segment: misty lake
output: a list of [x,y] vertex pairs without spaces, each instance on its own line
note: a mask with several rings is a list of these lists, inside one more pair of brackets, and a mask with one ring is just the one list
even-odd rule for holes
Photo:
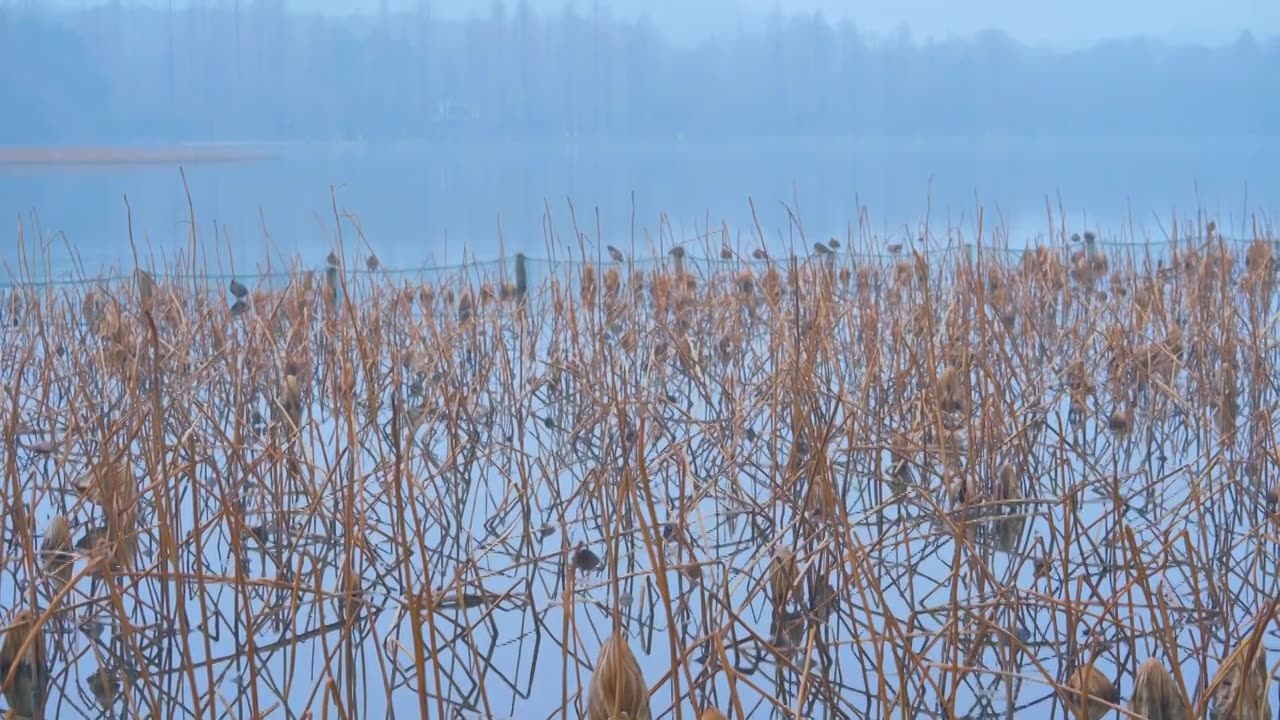
[[[1064,675],[1064,647],[1095,642],[1123,611],[1147,658],[1161,612],[1174,613],[1180,640],[1218,632],[1202,606],[1207,586],[1164,551],[1167,536],[1185,529],[1216,542],[1213,556],[1246,565],[1252,535],[1189,502],[1210,487],[1223,518],[1271,482],[1242,432],[1223,443],[1156,390],[1142,390],[1143,436],[1111,428],[1117,398],[1100,399],[1085,420],[1062,392],[1056,359],[1104,354],[1096,329],[1119,313],[1085,292],[1065,324],[1026,299],[1013,302],[989,398],[1004,392],[1025,430],[973,430],[992,456],[955,458],[949,445],[920,434],[918,455],[948,458],[889,479],[891,433],[914,427],[901,398],[891,397],[911,306],[953,318],[886,261],[874,291],[824,285],[820,271],[793,312],[835,299],[832,364],[811,371],[831,386],[823,412],[846,423],[848,437],[827,438],[848,524],[835,534],[775,483],[810,453],[787,403],[758,401],[790,375],[791,314],[741,300],[766,291],[765,274],[689,252],[702,294],[690,334],[706,346],[689,373],[669,357],[667,316],[644,306],[657,291],[631,288],[616,311],[570,310],[544,283],[516,313],[509,293],[492,293],[473,317],[469,288],[433,307],[424,287],[406,295],[375,272],[343,275],[352,316],[298,314],[288,333],[276,332],[267,301],[237,313],[218,299],[181,297],[165,334],[184,362],[165,367],[156,448],[182,451],[191,471],[170,483],[135,456],[133,473],[151,481],[138,526],[159,527],[149,511],[171,492],[179,548],[172,576],[199,576],[170,607],[171,578],[153,571],[129,579],[130,627],[109,628],[91,605],[55,623],[60,673],[80,679],[113,664],[154,689],[150,707],[195,707],[202,697],[223,716],[297,717],[326,681],[366,718],[452,710],[454,717],[567,717],[616,605],[627,618],[659,714],[683,692],[729,704],[728,671],[742,678],[742,703],[762,718],[771,700],[875,715],[889,696],[933,698],[923,667],[955,667],[962,650],[978,669],[951,694],[974,717],[1009,717],[1053,699],[1044,678]],[[156,266],[187,246],[192,212],[201,238],[194,264],[209,272],[323,265],[341,214],[346,257],[359,257],[356,224],[386,268],[407,270],[528,252],[533,276],[587,284],[580,268],[544,263],[615,245],[651,257],[648,245],[705,244],[715,258],[723,227],[732,246],[797,247],[849,233],[898,241],[921,234],[969,242],[1003,232],[1015,248],[1059,232],[1097,230],[1105,242],[1164,242],[1166,229],[1203,211],[1232,236],[1269,217],[1280,188],[1280,147],[1270,140],[867,141],[608,142],[262,146],[263,160],[186,164],[178,164],[0,166],[0,208],[12,215],[0,262],[17,267],[19,241],[58,278],[72,274],[74,255],[88,274],[133,267],[128,231]],[[52,341],[14,310],[0,332],[0,379],[16,396],[24,441],[7,480],[30,499],[36,528],[63,512],[82,521],[88,511],[61,497],[93,456],[67,420],[86,405],[138,419],[153,413],[125,354],[104,352],[123,331],[82,336],[76,318],[89,301],[50,292]],[[963,531],[947,461],[986,479],[1024,432],[1025,498]],[[314,378],[295,460],[266,429],[282,370],[300,358]],[[814,633],[781,602],[775,620],[763,596],[765,564],[787,542],[800,551]],[[606,494],[637,452],[654,505],[616,519]],[[1167,293],[1171,315],[1217,326],[1234,296],[1207,310],[1177,285]],[[1183,403],[1219,363],[1203,347],[1167,394]],[[1231,633],[1274,591],[1222,571],[1239,588]],[[593,565],[570,577],[565,565],[579,543],[614,556],[618,578]],[[702,675],[672,678],[667,636],[678,637]],[[63,714],[91,705],[69,679],[52,696]],[[839,678],[820,692],[792,679],[787,664]],[[720,662],[711,640],[720,606],[735,608]],[[436,678],[413,652],[413,627],[428,628]],[[18,607],[32,584],[0,582],[0,608]],[[1155,569],[1141,587],[1121,569],[1129,551]],[[1129,659],[1097,661],[1129,694]],[[989,624],[1024,646],[1031,672],[989,631]],[[1267,388],[1239,407],[1241,419],[1275,403]],[[141,544],[142,568],[165,555],[149,535]],[[126,274],[110,291],[128,309],[134,281]],[[652,557],[637,539],[661,525],[662,544]],[[963,553],[990,570],[960,582]],[[935,288],[959,278],[939,252]],[[856,601],[866,577],[876,578],[877,602]],[[592,398],[622,377],[635,391]],[[1274,437],[1268,420],[1250,424],[1250,437]],[[356,339],[374,349],[355,371]],[[414,603],[430,589],[438,601],[427,613]],[[218,611],[198,620],[181,602]],[[1042,566],[1048,536],[1058,571]],[[320,669],[343,652],[336,678]],[[942,718],[941,697],[920,701]],[[148,652],[126,656],[135,635]],[[1209,675],[1185,667],[1188,684]],[[21,351],[41,347],[32,366]]]
[[[202,241],[218,238],[222,263],[230,246],[237,262],[251,266],[265,259],[264,236],[278,255],[319,264],[330,246],[334,225],[331,187],[340,211],[352,213],[386,266],[403,268],[497,257],[501,247],[543,258],[549,254],[544,218],[549,210],[560,257],[569,245],[577,255],[568,201],[572,201],[581,231],[621,246],[629,245],[634,221],[636,242],[643,245],[646,229],[655,242],[665,213],[664,246],[698,237],[727,225],[732,243],[753,248],[755,232],[749,199],[754,200],[761,228],[772,244],[806,246],[789,228],[786,205],[796,210],[811,241],[856,230],[862,208],[866,230],[884,237],[918,233],[927,216],[933,234],[950,225],[974,240],[978,205],[984,207],[987,243],[993,226],[1004,224],[1015,247],[1049,231],[1048,204],[1067,210],[1071,225],[1099,228],[1107,239],[1162,241],[1174,211],[1185,219],[1203,207],[1233,234],[1243,232],[1245,211],[1268,213],[1280,191],[1280,144],[1271,139],[1192,139],[1184,141],[1120,138],[1101,140],[778,140],[628,143],[602,140],[527,143],[473,142],[395,145],[297,145],[268,147],[266,160],[189,165],[184,168]],[[177,164],[132,166],[0,167],[0,208],[31,231],[35,217],[47,238],[62,233],[75,247],[90,274],[110,265],[131,266],[125,196],[132,209],[135,240],[160,252],[184,246],[188,230],[188,203]],[[0,248],[0,260],[13,266],[16,236],[13,224]],[[68,256],[62,242],[49,248],[56,264]]]

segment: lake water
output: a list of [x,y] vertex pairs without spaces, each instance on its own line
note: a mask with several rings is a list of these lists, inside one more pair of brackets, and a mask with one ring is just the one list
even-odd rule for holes
[[[1067,209],[1072,227],[1093,226],[1106,238],[1162,240],[1174,211],[1186,216],[1204,207],[1229,231],[1244,234],[1246,211],[1271,212],[1280,193],[1280,142],[1264,139],[1149,141],[1136,138],[1084,141],[960,140],[761,140],[757,142],[624,144],[614,142],[418,144],[389,147],[354,145],[270,147],[270,159],[224,164],[192,164],[185,168],[201,239],[218,244],[214,264],[234,257],[242,269],[264,260],[266,232],[276,253],[319,264],[333,242],[332,187],[340,210],[352,213],[386,266],[412,268],[523,251],[537,258],[577,250],[568,201],[573,200],[580,229],[594,238],[598,222],[606,243],[627,247],[634,235],[643,246],[646,229],[656,244],[665,212],[665,245],[729,227],[731,243],[754,248],[756,231],[748,199],[754,199],[761,230],[771,244],[804,247],[789,224],[787,205],[796,210],[811,241],[855,229],[865,208],[866,229],[883,237],[917,235],[927,217],[934,234],[951,225],[975,240],[978,205],[985,209],[986,241],[995,225],[1004,224],[1015,247],[1049,231],[1046,203]],[[75,246],[90,273],[114,264],[132,265],[124,197],[132,207],[135,239],[160,251],[184,247],[189,227],[187,199],[177,164],[134,166],[0,168],[0,210],[30,226],[34,210],[47,237],[59,231]],[[16,237],[12,220],[0,245],[0,260],[12,264]],[[68,261],[66,251],[53,245],[55,267]],[[544,220],[549,208],[555,238],[549,241]]]
[[[452,305],[404,319],[388,306],[364,302],[340,332],[319,321],[307,328],[307,348],[317,362],[305,444],[315,502],[284,469],[277,441],[249,433],[233,448],[226,431],[250,407],[268,417],[284,352],[264,313],[225,319],[226,348],[190,325],[164,329],[191,362],[174,366],[165,395],[166,450],[181,449],[182,482],[157,488],[193,510],[174,519],[181,569],[199,579],[186,585],[155,574],[129,588],[130,631],[111,628],[100,643],[65,621],[58,636],[63,716],[91,706],[77,685],[114,652],[133,673],[148,668],[179,705],[218,689],[220,716],[248,717],[250,689],[281,718],[317,700],[327,654],[345,655],[333,692],[362,699],[361,717],[414,716],[421,688],[467,717],[576,717],[565,705],[585,684],[617,599],[661,713],[675,702],[668,637],[677,634],[695,674],[709,666],[705,637],[721,632],[745,708],[765,717],[768,697],[823,712],[883,716],[885,696],[919,699],[922,713],[943,711],[927,669],[969,662],[976,670],[953,687],[959,709],[979,718],[1049,712],[1050,685],[1093,631],[1108,646],[1098,665],[1130,695],[1133,664],[1155,653],[1168,627],[1192,656],[1182,670],[1189,685],[1205,677],[1274,591],[1275,560],[1256,499],[1275,479],[1269,462],[1248,479],[1249,440],[1219,441],[1206,417],[1171,408],[1204,387],[1214,358],[1192,358],[1172,389],[1139,397],[1143,431],[1119,440],[1105,429],[1118,398],[1100,397],[1081,427],[1070,422],[1056,361],[1080,353],[1102,374],[1107,354],[1097,334],[1045,332],[1028,322],[998,344],[990,389],[1031,433],[1024,466],[1025,520],[1001,548],[990,542],[1005,514],[960,543],[936,456],[907,484],[884,479],[889,432],[910,423],[901,404],[880,394],[899,380],[890,358],[871,368],[860,334],[875,327],[886,344],[894,300],[865,301],[844,289],[832,334],[841,361],[813,371],[829,388],[867,385],[872,409],[831,392],[823,401],[849,432],[826,447],[848,527],[814,524],[777,484],[798,445],[788,405],[758,400],[788,382],[789,310],[769,320],[714,296],[694,313],[693,334],[714,339],[735,322],[745,336],[737,353],[704,348],[701,372],[737,395],[703,395],[675,361],[650,362],[669,329],[642,304],[623,313],[620,327],[640,330],[640,351],[628,355],[600,313],[567,317],[542,287],[524,320],[505,308],[462,330]],[[1246,207],[1265,212],[1280,186],[1276,147],[1263,144],[1156,146],[1139,143],[885,147],[815,143],[705,147],[278,148],[275,160],[187,168],[200,233],[212,239],[215,219],[240,271],[265,260],[261,212],[277,252],[319,267],[330,246],[332,183],[388,267],[414,267],[521,250],[537,256],[578,252],[565,198],[573,198],[582,230],[613,244],[629,244],[634,191],[638,232],[685,242],[724,222],[744,248],[755,244],[749,197],[773,246],[790,240],[784,203],[795,200],[809,236],[841,235],[865,204],[870,232],[901,238],[919,231],[932,190],[931,227],[971,227],[977,201],[1008,219],[1015,244],[1048,230],[1043,198],[1049,193],[1109,238],[1126,239],[1125,214],[1159,240],[1152,212],[1214,210],[1225,228],[1237,227]],[[62,230],[88,267],[131,265],[122,195],[129,194],[136,236],[170,252],[184,245],[187,201],[175,167],[4,170],[0,194],[5,210],[38,209],[46,235]],[[3,330],[0,379],[21,397],[20,421],[38,439],[56,439],[88,396],[142,418],[148,401],[113,377],[97,340],[80,341],[79,326],[57,326],[63,340],[28,366],[21,351],[53,341],[19,323]],[[604,575],[584,574],[566,591],[565,558],[577,543],[611,548],[600,497],[583,490],[615,482],[626,442],[612,399],[592,400],[595,389],[630,383],[648,418],[644,450],[656,521],[680,525],[687,541],[662,544],[670,602],[664,602],[636,515],[625,520],[616,546],[620,598]],[[791,657],[797,668],[832,678],[825,698],[770,652],[770,607],[762,589],[768,558],[780,542],[795,546],[808,575],[827,578],[843,598],[836,614],[810,637],[817,650]],[[73,514],[78,535],[95,513],[55,492],[83,472],[83,435],[55,456],[21,450],[5,487],[21,487],[42,529],[56,511]],[[435,639],[442,678],[415,673],[407,596],[459,587],[509,595],[497,607],[439,609],[418,626]],[[339,567],[350,556],[379,615],[362,618],[348,648],[332,629]],[[378,392],[338,393],[334,372],[376,326],[385,342],[371,366]],[[427,421],[394,441],[409,457],[398,475],[384,408],[416,391]],[[984,412],[972,421],[993,457],[964,457],[962,472],[987,479],[1009,436]],[[7,609],[29,594],[24,558],[17,543],[6,547],[0,602]],[[729,707],[726,670],[679,679],[680,691]],[[187,683],[175,636],[176,586],[185,587],[191,657],[203,674]],[[1114,318],[1114,298],[1077,303],[1070,321],[1078,328],[1100,327]],[[242,648],[245,615],[254,615],[261,656],[256,685]],[[397,527],[388,496],[396,486],[410,489],[415,526]],[[232,551],[241,526],[287,525],[277,537]],[[443,371],[390,377],[410,350],[424,354]],[[1170,316],[1204,317],[1186,291],[1167,287]],[[343,532],[331,511],[350,501],[367,538]],[[332,408],[333,396],[357,396],[356,428]],[[388,299],[378,277],[355,273],[352,287]],[[1276,401],[1269,388],[1240,407],[1241,420]],[[1184,529],[1205,546],[1180,550],[1165,543]],[[1131,550],[1149,573],[1139,582],[1120,561]],[[405,532],[417,546],[404,582],[400,566]],[[136,658],[121,649],[144,639],[161,649]],[[529,390],[530,380],[563,380],[557,392]],[[1225,609],[1211,595],[1221,584],[1236,593]],[[543,229],[544,198],[552,210],[553,249]],[[149,534],[157,518],[147,498],[140,517]],[[1037,342],[1057,343],[1055,358],[1035,357]],[[69,260],[53,246],[53,274],[65,273]],[[156,562],[155,540],[142,541],[142,562]],[[897,323],[924,300],[908,293]],[[1027,649],[1009,657],[1007,635],[1018,636]],[[861,603],[869,577],[877,584],[877,600]],[[199,602],[219,612],[208,621],[195,618]],[[1275,436],[1268,418],[1249,437]],[[676,568],[705,562],[699,578]],[[376,396],[381,415],[358,408]],[[1066,513],[1072,494],[1084,509]]]
[[[1105,430],[1113,400],[1100,398],[1082,425],[1072,424],[1052,361],[1031,362],[1036,341],[1010,334],[987,391],[1017,408],[1016,424],[1026,435],[1020,511],[957,508],[947,501],[944,477],[989,478],[988,453],[1012,459],[1010,433],[982,414],[961,421],[968,448],[946,472],[936,450],[914,454],[912,479],[886,479],[888,437],[909,413],[886,392],[894,372],[857,350],[858,329],[872,327],[880,302],[844,297],[833,335],[843,364],[819,364],[812,377],[830,388],[866,386],[869,395],[826,397],[815,411],[838,420],[836,436],[823,448],[846,521],[816,521],[801,510],[803,478],[781,487],[800,451],[788,401],[760,400],[793,374],[779,348],[790,309],[737,318],[750,335],[738,354],[707,352],[699,373],[719,389],[704,397],[675,364],[652,362],[659,337],[647,306],[624,309],[619,323],[642,331],[640,353],[617,352],[612,341],[575,343],[544,292],[523,318],[501,308],[468,329],[447,308],[426,316],[377,315],[372,301],[356,305],[351,325],[314,324],[305,347],[317,361],[298,474],[286,471],[279,437],[253,430],[246,409],[270,416],[280,349],[266,312],[227,323],[223,348],[206,332],[179,325],[162,329],[166,342],[184,346],[191,368],[166,373],[163,417],[171,480],[134,468],[150,486],[138,504],[143,575],[123,578],[119,590],[131,625],[112,624],[112,605],[88,602],[83,579],[67,598],[76,610],[56,622],[55,706],[61,718],[92,714],[82,683],[104,663],[141,675],[130,701],[159,711],[217,695],[215,717],[249,717],[254,697],[273,719],[333,705],[315,692],[327,682],[364,717],[416,716],[424,692],[430,717],[571,718],[617,601],[653,694],[654,710],[662,713],[687,692],[729,708],[728,669],[714,670],[708,637],[720,636],[748,717],[769,717],[770,697],[817,717],[883,717],[887,696],[922,703],[917,717],[945,717],[936,679],[960,661],[973,670],[955,682],[956,707],[968,717],[1045,717],[1067,657],[1094,636],[1108,638],[1097,665],[1131,696],[1131,670],[1173,632],[1186,655],[1183,674],[1190,688],[1226,653],[1221,634],[1238,638],[1273,589],[1274,551],[1264,549],[1255,497],[1275,476],[1244,480],[1245,437],[1221,445],[1202,419],[1182,417],[1155,391],[1140,395],[1143,432],[1121,440]],[[57,511],[72,516],[78,539],[99,512],[59,491],[81,475],[92,431],[62,434],[85,392],[102,399],[106,418],[143,417],[150,400],[118,383],[94,340],[74,345],[78,327],[4,325],[0,377],[21,399],[22,444],[67,438],[52,454],[20,449],[4,487],[19,487],[42,530]],[[814,621],[789,664],[775,654],[765,575],[770,556],[781,544],[795,548],[803,576],[794,606],[809,606],[815,580],[824,577],[841,599],[827,622]],[[34,593],[19,534],[6,532],[0,608],[13,608]],[[651,505],[617,517],[610,503],[632,451],[643,455]],[[495,605],[464,610],[444,604],[416,623],[409,598],[459,589],[503,596]],[[354,393],[337,393],[335,367],[351,360],[356,333],[382,350]],[[338,579],[347,556],[360,576],[368,611],[344,634]],[[617,561],[617,592],[605,572],[566,576],[567,560],[580,542]],[[172,576],[157,554],[158,500],[178,508]],[[636,387],[614,388],[648,421],[631,440],[615,419],[615,395],[594,395],[629,376]],[[385,411],[399,397],[424,410],[422,425],[393,434]],[[694,312],[694,336],[707,336],[725,323],[723,298]],[[1175,381],[1178,397],[1193,397],[1206,363],[1193,359]],[[676,528],[650,555],[637,539],[661,522]],[[390,379],[408,351],[427,358],[426,372]],[[687,655],[690,674],[670,680],[671,634]],[[413,656],[413,630],[420,629],[433,655],[419,672]],[[23,361],[23,349],[45,342],[70,348]],[[63,318],[78,313],[79,299],[67,297],[45,312]],[[1090,327],[1111,314],[1096,303],[1076,320]],[[1218,582],[1235,593],[1227,608],[1211,599]],[[1169,547],[1169,538],[1185,530],[1201,545]],[[666,567],[667,597],[655,581],[659,556]],[[1092,338],[1061,353],[1100,352]],[[333,406],[354,401],[351,425]],[[578,311],[583,330],[604,316]],[[251,632],[259,654],[251,665],[245,648]]]

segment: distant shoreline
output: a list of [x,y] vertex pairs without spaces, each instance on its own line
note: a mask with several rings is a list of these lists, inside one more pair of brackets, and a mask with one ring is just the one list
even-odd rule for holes
[[633,138],[594,136],[524,139],[504,137],[457,136],[380,140],[356,139],[235,141],[221,142],[177,142],[166,144],[40,145],[0,145],[0,168],[79,166],[84,167],[177,164],[253,162],[298,155],[339,157],[351,154],[386,154],[399,155],[421,153],[452,155],[480,150],[503,153],[515,151],[600,152],[642,149],[646,151],[692,147],[736,153],[749,146],[754,152],[794,153],[798,151],[858,153],[863,154],[957,152],[984,153],[1149,151],[1161,152],[1191,144],[1244,152],[1280,148],[1280,137],[1249,135],[1204,135],[1193,138],[1170,136],[1027,137],[1013,134],[900,137],[872,134],[840,135],[765,135],[721,138],[689,137]]
[[188,163],[218,163],[251,161],[271,158],[273,154],[259,147],[228,145],[175,145],[154,147],[132,146],[0,146],[0,167],[83,166],[104,166]]

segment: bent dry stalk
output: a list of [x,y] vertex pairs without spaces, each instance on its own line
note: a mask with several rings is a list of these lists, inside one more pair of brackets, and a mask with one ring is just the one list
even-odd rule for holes
[[[1268,233],[1238,245],[1198,232],[1159,247],[1119,248],[1095,233],[1016,250],[877,237],[865,220],[833,243],[733,244],[727,235],[672,246],[665,224],[655,246],[603,242],[574,227],[579,255],[553,263],[520,254],[510,278],[501,262],[424,275],[382,265],[348,216],[329,257],[233,280],[177,259],[63,287],[19,282],[0,303],[3,461],[0,604],[15,618],[45,618],[25,653],[5,639],[12,677],[37,677],[41,652],[48,682],[6,685],[5,710],[149,717],[199,705],[205,715],[288,717],[305,713],[576,717],[579,711],[746,717],[862,717],[1071,712],[1106,714],[1116,706],[1266,713],[1266,634],[1280,520],[1275,462],[1275,264]],[[1212,699],[1193,693],[1213,677]],[[1245,661],[1230,648],[1261,648]]]

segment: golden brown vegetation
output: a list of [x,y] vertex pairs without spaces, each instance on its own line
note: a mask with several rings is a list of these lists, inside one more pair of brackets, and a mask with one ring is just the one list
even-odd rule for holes
[[38,720],[43,719],[50,675],[43,629],[37,625],[37,616],[29,610],[21,610],[12,617],[4,634],[3,643],[0,647],[0,686],[9,709],[19,718]]
[[[1271,665],[1255,627],[1271,628],[1280,508],[1275,421],[1277,340],[1274,244],[1264,229],[1239,247],[1207,232],[1137,251],[1065,234],[1021,253],[940,247],[937,238],[880,242],[863,230],[793,255],[709,237],[704,248],[615,247],[601,263],[587,241],[577,262],[476,266],[431,278],[407,275],[338,246],[323,268],[230,278],[191,277],[189,260],[71,286],[18,285],[0,303],[0,412],[5,470],[0,488],[0,603],[23,623],[45,618],[26,655],[5,638],[10,668],[44,665],[56,716],[170,716],[197,707],[204,717],[381,716],[387,705],[408,716],[698,717],[901,717],[1071,713],[1099,718],[1123,703],[1148,716],[1265,717]],[[39,695],[6,685],[6,710],[33,710]]]
[[1072,713],[1081,720],[1097,720],[1112,712],[1112,707],[1120,701],[1119,692],[1112,682],[1093,665],[1086,665],[1076,669],[1070,678],[1068,696],[1070,700]]
[[1140,718],[1147,720],[1187,720],[1187,705],[1174,680],[1162,663],[1154,658],[1149,658],[1140,665],[1135,674],[1132,697],[1127,708]]
[[1211,690],[1211,715],[1217,720],[1262,720],[1273,717],[1270,701],[1271,673],[1266,660],[1265,647],[1259,643],[1247,640],[1240,643],[1223,662],[1209,684]]
[[592,675],[588,693],[587,710],[587,720],[651,720],[648,686],[638,662],[625,637],[615,632],[603,644]]

